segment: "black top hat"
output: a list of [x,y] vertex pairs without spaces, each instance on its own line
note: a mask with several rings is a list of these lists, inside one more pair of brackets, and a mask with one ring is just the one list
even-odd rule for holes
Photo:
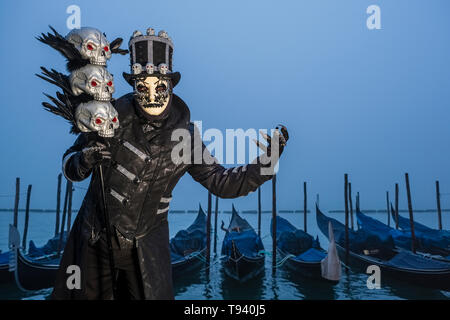
[[148,28],[145,36],[139,31],[135,31],[129,41],[131,74],[123,72],[123,76],[130,85],[134,86],[135,79],[143,79],[151,75],[169,78],[172,82],[173,88],[179,81],[181,76],[179,72],[172,72],[173,43],[165,31],[161,30],[156,37],[154,29]]

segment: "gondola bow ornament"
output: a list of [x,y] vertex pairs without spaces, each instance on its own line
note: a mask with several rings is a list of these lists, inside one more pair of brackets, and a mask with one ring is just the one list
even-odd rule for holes
[[10,224],[9,227],[9,241],[8,245],[11,252],[10,254],[9,269],[11,272],[16,270],[16,256],[18,252],[17,252],[20,248],[20,235],[16,227]]
[[322,277],[331,281],[339,281],[341,274],[341,266],[339,257],[337,252],[332,225],[330,221],[328,226],[329,242],[328,254],[321,262],[321,267]]

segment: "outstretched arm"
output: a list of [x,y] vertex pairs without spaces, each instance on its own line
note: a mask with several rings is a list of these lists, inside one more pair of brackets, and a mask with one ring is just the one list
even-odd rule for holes
[[[280,146],[280,150],[285,145],[288,138],[287,131],[283,126],[281,136],[278,132],[276,143],[271,143],[271,138],[266,136],[268,142],[268,146],[261,146],[266,152],[250,164],[227,169],[216,162],[212,163],[206,159],[214,159],[209,152],[203,143],[201,143],[201,153],[203,156],[200,164],[191,164],[188,170],[189,174],[194,178],[194,180],[200,183],[212,193],[222,198],[234,198],[246,195],[254,191],[261,185],[272,178],[274,173],[272,168],[276,165],[272,162],[267,162],[271,160],[271,149],[273,145]],[[283,131],[286,131],[285,135]]]
[[255,191],[258,187],[266,181],[271,179],[272,175],[261,175],[261,164],[251,164],[227,169],[216,163],[213,164],[192,164],[188,170],[189,174],[194,178],[194,180],[200,183],[212,193],[222,198],[235,198],[240,196],[244,196],[251,192]]

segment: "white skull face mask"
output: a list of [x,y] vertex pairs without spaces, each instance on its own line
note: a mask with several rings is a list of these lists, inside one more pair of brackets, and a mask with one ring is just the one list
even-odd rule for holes
[[104,101],[110,101],[115,90],[114,84],[113,77],[105,68],[101,66],[91,65],[87,65],[71,73],[69,80],[73,94],[77,96],[83,93],[83,92],[90,95],[94,97],[95,100]]
[[162,77],[152,76],[148,76],[148,77],[141,79],[136,80],[135,85],[135,97],[138,103],[141,107],[143,111],[152,116],[157,116],[163,113],[167,107],[170,101],[170,98],[172,93],[172,89],[170,80]]
[[67,41],[73,44],[80,53],[83,59],[88,59],[91,64],[102,65],[102,66],[106,65],[107,60],[111,58],[111,54],[110,45],[103,33],[101,33],[98,29],[87,27],[83,27],[79,29],[73,29],[66,37]]
[[114,107],[109,102],[89,101],[89,102],[80,104],[76,109],[75,116],[77,127],[83,132],[97,132],[102,137],[114,137],[114,130],[118,128],[119,126],[118,114]]

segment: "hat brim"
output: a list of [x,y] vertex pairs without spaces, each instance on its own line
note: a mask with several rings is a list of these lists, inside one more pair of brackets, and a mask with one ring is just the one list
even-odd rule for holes
[[144,79],[150,76],[165,77],[169,78],[170,79],[172,83],[172,87],[175,87],[178,83],[180,81],[181,75],[179,72],[175,72],[166,74],[162,74],[158,73],[150,74],[143,72],[137,75],[133,74],[130,74],[123,72],[123,76],[127,83],[134,87],[134,81],[138,79]]

